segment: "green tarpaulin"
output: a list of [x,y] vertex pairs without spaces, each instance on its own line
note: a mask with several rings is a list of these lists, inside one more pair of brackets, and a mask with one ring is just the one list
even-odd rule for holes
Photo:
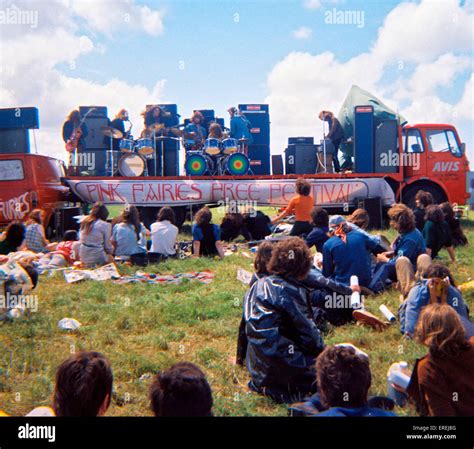
[[[370,105],[374,107],[374,115],[375,127],[383,120],[396,119],[402,125],[408,122],[395,111],[390,108],[369,92],[355,85],[353,85],[346,97],[338,114],[338,118],[344,131],[346,139],[353,137],[354,111],[355,106]],[[353,149],[352,144],[342,144],[341,149],[344,159],[342,167],[347,168],[352,165],[352,161]]]

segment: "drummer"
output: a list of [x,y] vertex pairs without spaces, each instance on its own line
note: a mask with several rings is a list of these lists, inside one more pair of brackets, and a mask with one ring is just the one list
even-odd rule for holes
[[227,137],[223,132],[221,127],[219,123],[214,122],[210,125],[209,130],[208,138],[211,139],[217,139],[221,141]]
[[[123,108],[119,110],[114,119],[110,122],[109,126],[117,130],[121,133],[124,138],[127,138],[130,131],[130,129],[125,133],[125,122],[129,122],[129,118],[128,111]],[[113,138],[113,151],[119,151],[120,142],[123,138]],[[105,139],[107,144],[109,143],[109,139],[107,136]]]
[[185,133],[192,134],[192,139],[191,137],[185,138],[185,148],[196,146],[202,146],[207,136],[207,131],[202,125],[204,121],[204,118],[201,112],[197,111],[194,111],[189,124],[184,128]]

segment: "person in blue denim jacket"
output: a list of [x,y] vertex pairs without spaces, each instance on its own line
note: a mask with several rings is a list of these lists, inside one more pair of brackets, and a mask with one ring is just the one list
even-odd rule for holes
[[430,285],[433,279],[447,279],[449,284],[447,288],[446,301],[462,317],[469,319],[468,309],[465,303],[461,293],[456,287],[451,274],[448,268],[441,264],[436,263],[430,265],[423,274],[423,279],[416,283],[410,291],[406,300],[399,308],[400,329],[402,334],[413,336],[418,319],[422,309],[430,303]]
[[415,280],[415,271],[419,268],[420,264],[424,266],[431,262],[431,258],[426,254],[426,246],[422,235],[415,225],[415,218],[412,210],[402,204],[395,204],[388,212],[391,226],[400,233],[392,245],[392,251],[378,254],[377,259],[378,263],[374,271],[374,275],[369,288],[375,292],[380,292],[386,288],[388,279],[393,282],[398,281],[398,286],[404,296],[407,295]]

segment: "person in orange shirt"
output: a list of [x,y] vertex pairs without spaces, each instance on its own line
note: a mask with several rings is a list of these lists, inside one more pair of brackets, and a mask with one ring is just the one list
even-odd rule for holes
[[291,200],[286,209],[277,216],[272,219],[272,224],[275,224],[286,216],[293,214],[295,215],[295,222],[290,234],[292,236],[299,236],[307,234],[312,230],[311,221],[311,211],[314,206],[314,198],[310,195],[311,189],[311,185],[306,179],[301,178],[296,180],[296,191],[297,195],[293,198]]

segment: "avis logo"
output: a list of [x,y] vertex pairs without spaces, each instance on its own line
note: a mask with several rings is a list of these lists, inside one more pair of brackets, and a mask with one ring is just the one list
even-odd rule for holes
[[459,162],[454,162],[450,161],[452,162],[436,162],[433,169],[433,172],[455,172],[459,171]]

